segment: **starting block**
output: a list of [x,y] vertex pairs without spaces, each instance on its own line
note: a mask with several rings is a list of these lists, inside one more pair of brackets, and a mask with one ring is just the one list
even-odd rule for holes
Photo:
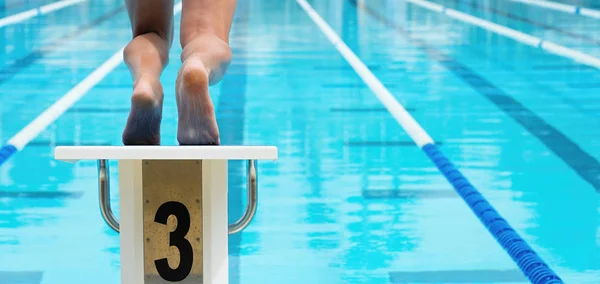
[[[100,211],[105,222],[120,235],[121,283],[130,284],[188,283],[228,284],[228,235],[240,232],[251,222],[257,207],[257,160],[277,160],[277,147],[265,146],[62,146],[55,149],[55,159],[74,163],[80,160],[97,160]],[[247,205],[244,215],[232,225],[228,224],[227,196],[228,192],[228,160],[247,160]],[[110,203],[110,180],[108,160],[118,160],[120,222],[113,214]]]

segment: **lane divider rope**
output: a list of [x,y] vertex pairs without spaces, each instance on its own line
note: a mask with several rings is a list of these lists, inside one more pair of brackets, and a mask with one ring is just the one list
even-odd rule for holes
[[532,283],[539,284],[543,283],[547,284],[564,283],[561,279],[493,207],[485,198],[449,160],[439,149],[425,131],[368,68],[340,38],[312,7],[306,0],[296,0],[297,2],[319,28],[327,38],[353,68],[358,75],[378,98],[391,114],[417,145],[435,165],[492,235],[503,249],[507,252],[523,273]]
[[54,11],[87,1],[88,0],[64,0],[54,3],[48,4],[22,12],[2,18],[0,18],[0,28],[13,24],[15,24],[35,17],[44,15]]
[[522,43],[548,52],[552,54],[567,58],[579,63],[599,69],[600,69],[600,58],[588,54],[580,51],[545,40],[492,22],[449,8],[423,0],[403,0],[421,7],[425,9],[445,15],[460,21],[474,25],[489,31],[512,39]]
[[587,8],[585,7],[566,4],[543,0],[508,0],[510,1],[545,8],[552,10],[559,11],[571,14],[579,15],[597,19],[600,19],[600,11],[598,10]]

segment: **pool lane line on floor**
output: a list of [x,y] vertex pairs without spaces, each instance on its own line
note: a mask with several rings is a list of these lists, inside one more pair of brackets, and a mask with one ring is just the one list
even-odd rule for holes
[[18,23],[35,17],[44,15],[73,5],[82,3],[88,0],[64,0],[57,2],[48,4],[19,13],[2,18],[0,18],[0,28],[10,25]]
[[[8,141],[4,146],[0,148],[0,166],[16,153],[21,150],[51,124],[55,121],[102,80],[119,65],[123,62],[123,52],[125,45],[102,64],[78,84],[66,93],[57,101],[32,121]],[[182,6],[180,1],[174,8],[174,15],[180,14]]]
[[578,63],[590,66],[595,68],[600,69],[600,58],[551,42],[498,24],[440,5],[423,0],[404,0],[404,1],[421,7],[425,9],[445,15],[457,20],[474,25],[489,31],[512,39],[527,45],[543,50],[552,54],[570,59]]
[[516,263],[526,277],[533,283],[564,283],[561,279],[537,254],[527,243],[508,223],[479,192],[444,155],[433,142],[429,135],[424,130],[393,96],[389,91],[341,39],[336,33],[305,0],[296,0],[296,1],[343,57],[353,68],[357,74],[379,99],[413,140],[425,153],[454,188],[492,235]]

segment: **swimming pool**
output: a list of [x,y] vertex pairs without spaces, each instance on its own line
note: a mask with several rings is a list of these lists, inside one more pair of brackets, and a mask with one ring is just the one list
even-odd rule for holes
[[[356,71],[296,1],[240,0],[232,35],[233,63],[222,83],[211,87],[223,145],[276,145],[279,149],[279,161],[260,163],[261,182],[258,213],[248,230],[230,237],[230,283],[416,283],[482,283],[527,283],[523,274],[427,156],[417,146]],[[600,134],[599,70],[479,27],[401,0],[313,0],[310,5],[427,132],[443,152],[551,268],[567,283],[600,283]],[[122,128],[127,118],[131,81],[127,68],[120,64],[47,128],[0,165],[0,283],[119,283],[119,238],[103,222],[97,210],[96,163],[66,164],[53,160],[53,148],[58,145],[120,145]],[[0,28],[0,141],[6,143],[126,44],[130,36],[127,13],[121,0],[89,0]],[[600,20],[506,0],[428,0],[434,3],[600,58]],[[181,48],[173,44],[171,62],[164,73],[165,104],[162,131],[164,145],[175,145],[176,121],[174,86]],[[240,161],[230,163],[230,221],[237,219],[243,210],[244,166]],[[51,1],[0,0],[0,18],[34,9]],[[569,4],[599,9],[589,1],[562,1]],[[116,167],[112,166],[113,188],[117,188]],[[118,206],[118,191],[113,191],[113,203]]]

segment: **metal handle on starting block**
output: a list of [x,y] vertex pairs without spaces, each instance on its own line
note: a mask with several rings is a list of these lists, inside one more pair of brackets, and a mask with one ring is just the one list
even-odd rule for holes
[[229,234],[235,234],[241,231],[247,227],[252,220],[256,212],[257,208],[257,180],[256,161],[252,160],[248,160],[247,173],[247,202],[246,209],[243,216],[238,220],[234,223],[229,225],[228,228]]
[[109,165],[107,160],[98,160],[99,189],[99,196],[100,208],[102,216],[105,221],[114,231],[119,232],[119,223],[113,213],[110,203],[110,180]]
[[[257,183],[258,177],[256,167],[256,161],[249,159],[247,169],[247,202],[246,209],[243,216],[238,220],[228,226],[228,232],[230,235],[240,232],[248,226],[252,220],[257,210]],[[99,201],[101,214],[104,220],[112,229],[118,233],[120,224],[113,213],[110,202],[110,182],[109,165],[107,160],[98,160],[99,188]]]

